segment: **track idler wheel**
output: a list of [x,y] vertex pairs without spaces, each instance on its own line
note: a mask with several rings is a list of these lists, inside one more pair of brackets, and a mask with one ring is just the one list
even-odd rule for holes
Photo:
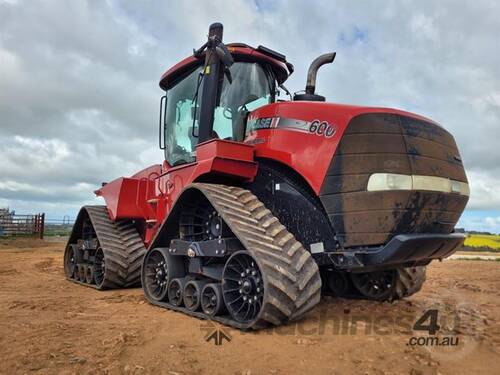
[[263,305],[264,293],[264,281],[260,270],[255,259],[247,252],[240,251],[233,254],[228,260],[223,270],[222,285],[223,298],[227,309],[231,316],[237,321],[243,323],[247,323],[251,322],[257,318]]
[[415,266],[413,267],[399,267],[395,269],[366,273],[352,274],[351,279],[356,289],[366,298],[383,301],[384,300],[391,301],[410,296],[418,292],[421,288],[426,278],[426,266]]
[[384,271],[379,271],[363,273],[351,273],[351,279],[354,286],[364,297],[375,300],[384,300],[391,299],[396,283],[396,277],[397,275],[395,270],[382,270]]
[[68,278],[74,278],[77,270],[77,266],[76,251],[73,245],[68,245],[65,251],[64,258],[64,269],[65,273]]
[[220,284],[210,283],[204,286],[201,293],[201,307],[204,313],[209,316],[212,317],[222,314],[225,310],[225,307],[222,292],[222,288]]
[[329,291],[336,297],[343,297],[347,296],[352,288],[348,275],[344,272],[331,271],[326,274],[326,285]]
[[144,260],[141,276],[143,288],[146,294],[152,299],[156,301],[165,301],[167,298],[169,285],[174,278],[183,277],[185,273],[183,258],[170,255],[167,248],[155,248],[147,253]]
[[187,282],[184,288],[183,293],[183,301],[186,308],[191,311],[196,311],[200,307],[201,299],[201,292],[207,281],[203,280],[192,280]]
[[93,273],[94,281],[99,289],[102,285],[105,279],[106,269],[106,264],[103,250],[99,247],[96,251],[94,259],[93,269]]
[[187,282],[185,278],[177,278],[172,280],[171,280],[168,287],[168,299],[169,301],[172,305],[177,307],[182,306],[183,302],[183,293],[185,286]]

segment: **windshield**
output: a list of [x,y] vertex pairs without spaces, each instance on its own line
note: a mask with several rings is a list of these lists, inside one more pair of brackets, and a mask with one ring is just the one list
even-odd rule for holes
[[239,62],[234,64],[230,69],[232,80],[232,84],[225,76],[220,96],[220,101],[215,110],[214,117],[214,131],[216,136],[223,139],[231,139],[237,141],[243,141],[245,130],[245,120],[248,113],[266,104],[271,103],[274,99],[273,95],[274,91],[273,87],[274,81],[269,72],[265,71],[261,65],[254,63]]
[[[245,130],[245,120],[248,113],[263,105],[271,103],[274,99],[274,77],[258,63],[237,62],[230,68],[232,83],[225,77],[221,90],[219,103],[214,112],[213,138],[243,141]],[[195,147],[197,143],[198,123],[203,87],[203,82],[200,83],[201,66],[192,72],[176,85],[167,91],[167,100],[165,117],[166,121],[166,126],[164,134],[166,147],[165,156],[168,163],[173,166],[195,161]],[[198,90],[198,98],[195,97]]]

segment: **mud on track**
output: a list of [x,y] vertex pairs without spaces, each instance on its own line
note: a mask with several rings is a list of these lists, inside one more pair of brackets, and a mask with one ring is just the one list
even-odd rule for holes
[[[317,308],[298,324],[256,333],[243,333],[152,306],[145,301],[141,288],[101,292],[66,281],[63,274],[62,261],[64,243],[53,243],[28,240],[0,241],[0,373],[79,373],[195,374],[216,373],[243,374],[355,373],[394,374],[404,373],[421,374],[492,373],[497,366],[500,356],[500,261],[464,261],[452,260],[430,265],[427,280],[422,291],[409,299],[391,304],[337,299],[325,297]],[[459,339],[457,347],[409,346],[409,339],[428,334],[412,330],[413,324],[428,309],[437,309],[441,328],[437,336],[441,339],[447,335]],[[204,338],[219,328],[232,339],[218,346]]]

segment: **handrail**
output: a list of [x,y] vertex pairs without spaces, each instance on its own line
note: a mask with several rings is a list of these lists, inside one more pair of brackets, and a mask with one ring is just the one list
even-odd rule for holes
[[[159,173],[154,171],[148,175],[148,179],[152,180],[151,179],[151,176],[154,176],[155,174],[154,180],[155,180],[161,177]],[[165,194],[162,189],[160,183],[158,183],[158,188],[162,196],[163,195]],[[150,191],[148,190],[146,195],[149,196],[148,192]],[[148,188],[149,190],[149,186],[148,184]]]
[[[141,204],[140,206],[139,201],[140,192],[143,180],[144,181],[149,181],[148,178],[144,177],[143,177],[139,179],[137,187],[136,196],[136,206],[140,208],[142,212]],[[144,215],[144,212],[143,213]]]

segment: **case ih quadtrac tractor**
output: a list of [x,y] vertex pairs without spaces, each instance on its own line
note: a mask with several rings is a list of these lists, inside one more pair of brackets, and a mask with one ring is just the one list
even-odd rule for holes
[[84,206],[79,213],[65,252],[65,271],[68,279],[100,289],[117,288],[142,285],[146,298],[153,304],[201,318],[209,318],[242,329],[255,329],[299,319],[319,302],[322,292],[344,297],[391,300],[408,296],[418,291],[425,279],[425,266],[433,260],[448,257],[463,243],[464,237],[453,230],[468,200],[469,189],[461,158],[453,137],[438,124],[421,116],[393,109],[331,104],[315,92],[316,74],[320,66],[333,61],[335,53],[318,57],[310,66],[305,91],[286,101],[277,99],[278,89],[288,92],[283,84],[294,69],[282,54],[261,46],[254,48],[244,44],[222,44],[222,24],[212,24],[209,30],[208,40],[201,48],[163,74],[159,85],[165,93],[160,102],[160,147],[166,152],[162,165],[153,165],[129,177],[123,177],[104,184],[95,194],[104,198],[106,206]]

